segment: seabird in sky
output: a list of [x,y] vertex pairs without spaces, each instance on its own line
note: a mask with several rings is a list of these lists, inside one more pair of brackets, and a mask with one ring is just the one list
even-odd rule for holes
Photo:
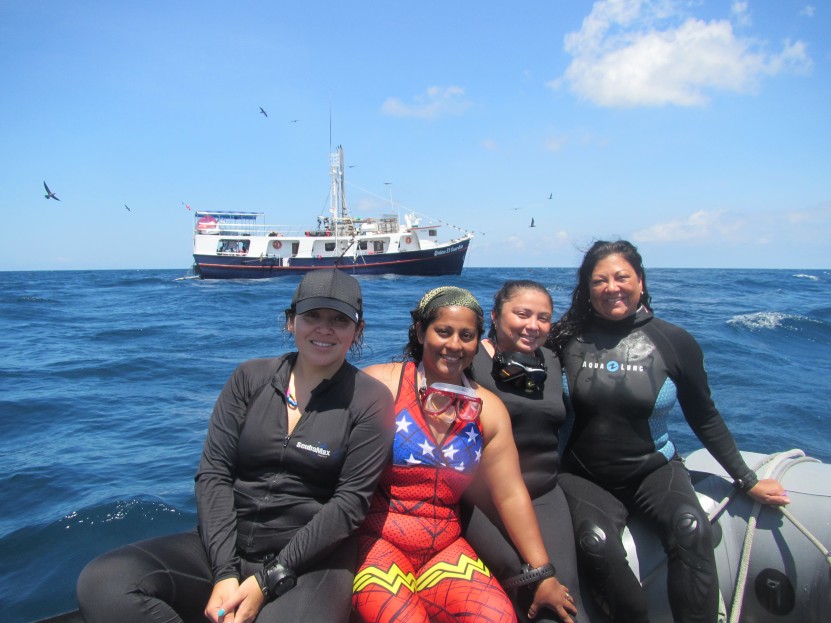
[[553,193],[551,193],[549,197],[549,200],[553,199]]
[[127,210],[128,211],[132,212],[131,211],[131,210],[125,203],[124,206]]
[[60,201],[60,200],[49,188],[45,181],[43,183],[45,189],[47,193],[47,194],[43,196],[48,200],[49,198],[54,199],[58,201]]
[[291,123],[296,123],[300,120],[296,119],[294,119],[289,122]]
[[266,117],[268,116],[266,111],[261,107],[259,109],[261,114],[262,114]]
[[510,209],[515,211],[523,208],[519,207],[513,207],[515,208],[510,208]]
[[535,227],[534,218],[532,217],[530,226],[528,227]]

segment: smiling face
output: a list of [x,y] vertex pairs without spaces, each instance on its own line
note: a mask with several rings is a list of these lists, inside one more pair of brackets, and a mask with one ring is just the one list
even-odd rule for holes
[[428,384],[442,382],[460,385],[464,369],[471,365],[478,346],[479,331],[477,325],[477,315],[473,310],[462,306],[447,306],[439,309],[435,318],[426,328],[419,325],[417,329],[418,341],[423,345],[423,362]]
[[593,269],[590,284],[590,301],[595,312],[604,318],[611,320],[621,320],[635,313],[640,305],[642,290],[642,280],[632,265],[619,254],[611,254],[598,261]]
[[528,288],[519,289],[511,298],[504,300],[499,314],[494,310],[491,315],[492,320],[496,333],[496,339],[499,350],[505,352],[509,351],[527,353],[532,353],[544,343],[548,336],[551,326],[553,311],[550,298],[546,293]]
[[319,369],[325,374],[335,373],[343,363],[348,352],[363,326],[363,322],[357,324],[345,314],[332,309],[318,308],[288,319],[287,328],[294,336],[298,351],[303,363]]

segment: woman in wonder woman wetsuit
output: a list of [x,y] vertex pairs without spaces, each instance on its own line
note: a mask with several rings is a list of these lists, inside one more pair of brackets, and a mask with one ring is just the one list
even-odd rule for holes
[[371,366],[365,371],[383,382],[395,396],[396,429],[392,460],[385,469],[365,521],[359,531],[359,560],[354,585],[353,606],[359,620],[369,623],[498,623],[516,621],[512,604],[500,584],[462,536],[458,502],[480,465],[496,507],[523,561],[530,567],[514,581],[537,583],[529,614],[532,619],[543,605],[552,608],[567,623],[576,612],[567,588],[558,582],[543,543],[528,493],[523,483],[507,411],[498,397],[471,381],[467,375],[485,325],[481,308],[469,291],[448,286],[427,292],[413,312],[404,362]]
[[697,499],[688,474],[668,435],[667,417],[677,398],[685,419],[707,450],[755,501],[778,506],[789,502],[780,483],[771,479],[759,480],[745,463],[711,397],[700,347],[690,333],[653,315],[641,256],[631,243],[598,241],[588,250],[580,268],[570,308],[552,330],[552,344],[561,357],[565,374],[564,387],[569,417],[566,421],[560,482],[570,506],[581,565],[614,621],[648,622],[647,606],[640,584],[627,563],[621,535],[629,513],[638,514],[656,529],[668,556],[667,585],[674,621],[685,623],[714,623],[718,611],[718,583],[710,524]]

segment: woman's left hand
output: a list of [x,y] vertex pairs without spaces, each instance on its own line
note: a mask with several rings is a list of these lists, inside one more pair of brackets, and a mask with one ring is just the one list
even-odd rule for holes
[[225,603],[225,607],[226,613],[220,623],[250,623],[256,618],[265,602],[261,588],[258,583],[256,577],[252,575],[240,584],[238,589]]
[[790,503],[788,496],[782,485],[776,479],[761,479],[747,492],[750,497],[756,501],[763,504],[781,506]]
[[576,615],[578,614],[574,601],[567,588],[558,581],[556,577],[552,577],[546,579],[539,583],[535,592],[533,602],[529,608],[528,613],[529,620],[537,616],[538,612],[541,607],[548,607],[555,611],[563,623],[574,623],[569,615]]

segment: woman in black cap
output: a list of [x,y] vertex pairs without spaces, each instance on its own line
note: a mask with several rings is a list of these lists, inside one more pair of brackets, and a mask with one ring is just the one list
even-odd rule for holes
[[168,621],[263,622],[348,620],[356,549],[352,535],[364,517],[389,452],[392,436],[392,399],[386,387],[345,361],[347,353],[360,345],[363,328],[361,291],[357,280],[340,270],[314,270],[303,278],[286,313],[286,329],[294,335],[297,351],[274,358],[248,360],[235,370],[216,401],[196,478],[198,530],[128,545],[97,558],[84,569],[78,581],[78,600],[86,623],[122,623]]

